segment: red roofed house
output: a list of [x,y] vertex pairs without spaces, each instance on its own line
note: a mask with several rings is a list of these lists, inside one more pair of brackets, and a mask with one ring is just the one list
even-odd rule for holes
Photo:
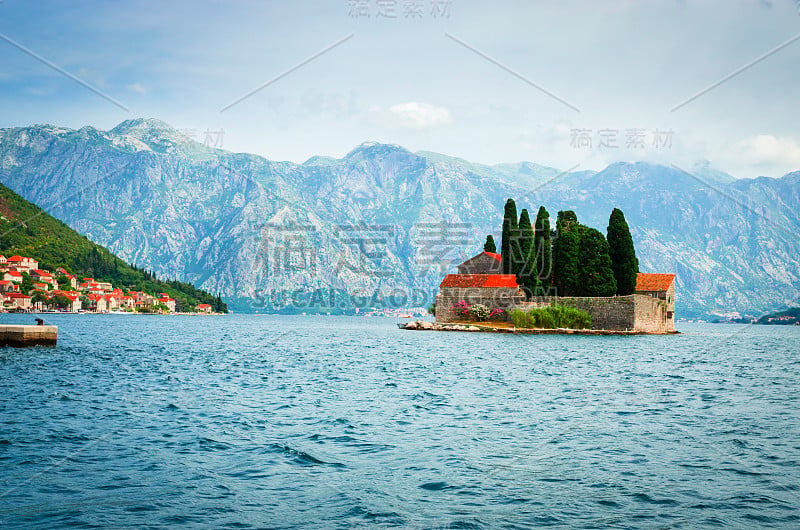
[[497,308],[509,310],[525,300],[525,296],[518,286],[515,275],[489,274],[449,274],[441,281],[439,292],[436,299],[436,322],[450,322],[465,319],[456,313],[455,306],[458,302],[463,301],[470,305],[481,303],[492,309]]
[[53,294],[56,296],[63,296],[70,299],[71,305],[67,309],[72,312],[77,312],[81,310],[82,306],[82,302],[80,298],[80,293],[75,291],[56,290]]
[[118,296],[110,294],[103,294],[100,296],[106,300],[108,309],[111,310],[118,309],[119,305],[119,300]]
[[34,269],[30,271],[32,279],[49,284],[55,289],[58,288],[58,284],[54,277],[47,271],[39,269]]
[[158,302],[167,306],[170,312],[175,312],[176,306],[175,300],[167,296],[166,294],[162,293],[162,297],[158,299]]
[[85,296],[88,302],[87,307],[88,310],[99,312],[104,312],[108,311],[108,302],[102,295],[91,293]]
[[647,295],[662,300],[666,303],[667,309],[666,315],[668,320],[667,325],[668,331],[674,331],[675,295],[675,274],[651,273],[638,273],[635,294],[642,295]]
[[7,263],[9,266],[13,266],[19,271],[24,271],[26,272],[38,268],[38,261],[32,258],[16,255],[7,259]]
[[133,309],[135,304],[135,300],[133,296],[125,295],[118,296],[119,306],[131,309]]
[[31,277],[35,279],[43,278],[48,277],[48,278],[53,276],[47,271],[39,269],[32,269],[30,272]]
[[5,294],[3,304],[5,308],[13,310],[30,310],[32,306],[31,297],[21,293],[10,292]]
[[8,280],[0,280],[0,292],[19,292],[19,285]]
[[201,303],[196,306],[196,308],[198,312],[211,313],[212,311],[212,306],[209,304],[205,304]]
[[129,293],[134,297],[136,306],[144,307],[150,305],[154,305],[156,302],[156,298],[146,293],[139,291],[133,291]]
[[22,275],[20,272],[16,271],[8,271],[4,273],[3,278],[5,280],[13,282],[21,282],[22,280]]
[[48,291],[49,287],[49,284],[45,283],[40,283],[38,282],[33,284],[34,288],[35,289],[41,291]]
[[5,256],[4,255],[0,255],[0,265],[4,265],[7,264],[7,260]]
[[458,265],[458,274],[501,274],[501,258],[500,254],[487,252],[483,252]]

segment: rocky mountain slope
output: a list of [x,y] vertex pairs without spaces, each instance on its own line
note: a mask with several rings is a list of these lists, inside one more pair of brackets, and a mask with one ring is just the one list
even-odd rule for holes
[[0,184],[0,255],[10,257],[16,254],[36,259],[41,269],[56,271],[60,266],[80,278],[91,277],[98,281],[107,282],[124,289],[142,291],[155,296],[163,292],[175,299],[178,311],[191,312],[200,303],[210,304],[216,311],[227,312],[224,302],[189,284],[173,280],[168,282],[159,280],[143,270],[133,267],[108,251],[51,216],[7,187]]
[[678,316],[725,315],[735,312],[755,314],[800,301],[800,171],[780,178],[736,179],[705,166],[688,173],[679,168],[639,163],[616,163],[599,172],[583,171],[568,173],[530,163],[488,166],[429,152],[412,153],[398,146],[365,142],[340,159],[315,157],[300,165],[204,147],[160,121],[139,119],[126,121],[108,132],[87,127],[75,131],[46,125],[0,130],[0,181],[128,261],[155,271],[160,276],[185,280],[224,297],[239,309],[270,309],[290,304],[297,310],[390,304],[423,305],[431,301],[441,276],[461,260],[478,252],[486,233],[499,233],[502,207],[507,197],[515,197],[519,206],[535,210],[543,203],[554,217],[559,209],[575,209],[581,221],[605,231],[611,209],[616,206],[624,211],[631,227],[643,271],[675,272],[678,276]]

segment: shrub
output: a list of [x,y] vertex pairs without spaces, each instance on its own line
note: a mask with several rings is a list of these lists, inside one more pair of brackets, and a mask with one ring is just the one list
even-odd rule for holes
[[486,306],[482,304],[475,304],[468,308],[468,315],[478,321],[485,321],[489,319],[490,313],[490,309]]
[[489,320],[499,321],[504,320],[505,320],[506,315],[506,311],[502,309],[498,308],[493,308],[490,313],[489,316]]
[[454,310],[457,315],[464,316],[468,316],[469,314],[470,305],[466,302],[462,300],[458,302],[454,305]]
[[525,328],[529,327],[528,322],[528,316],[523,310],[514,308],[510,313],[511,320],[515,327],[521,328]]
[[554,305],[542,308],[536,308],[532,309],[528,312],[527,319],[529,327],[549,329],[563,328],[578,329],[590,329],[592,326],[592,318],[587,312],[570,307]]

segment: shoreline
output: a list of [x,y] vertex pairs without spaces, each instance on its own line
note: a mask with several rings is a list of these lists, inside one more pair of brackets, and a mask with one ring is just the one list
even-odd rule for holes
[[669,332],[658,332],[635,330],[576,329],[566,328],[518,328],[514,327],[482,324],[471,322],[464,322],[442,323],[422,321],[418,320],[407,324],[399,329],[414,331],[434,331],[467,332],[499,333],[514,334],[541,335],[609,335],[676,335],[681,333],[677,331]]
[[152,313],[136,312],[93,312],[89,311],[75,312],[57,312],[35,311],[25,311],[13,312],[3,311],[0,314],[17,315],[104,315],[131,315],[154,316],[223,316],[230,313],[211,313],[189,312]]

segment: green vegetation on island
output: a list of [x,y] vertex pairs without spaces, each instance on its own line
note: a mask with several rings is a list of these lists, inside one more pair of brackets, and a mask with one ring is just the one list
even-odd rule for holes
[[510,317],[515,327],[519,328],[532,329],[538,328],[543,329],[592,329],[592,317],[586,312],[575,308],[558,305],[552,305],[547,307],[533,308],[527,311],[520,309],[513,309],[510,313]]
[[177,311],[192,311],[199,304],[209,304],[215,312],[227,312],[227,306],[220,298],[184,282],[160,280],[150,271],[130,265],[104,248],[78,233],[37,206],[27,201],[7,187],[0,185],[0,254],[7,256],[15,254],[33,257],[39,261],[40,268],[53,271],[60,267],[79,277],[90,277],[97,281],[108,282],[124,288],[152,294],[165,293],[175,300]]
[[495,242],[493,237],[490,233],[490,235],[488,235],[484,244],[484,250],[485,252],[496,253],[496,250],[497,251]]
[[515,200],[509,198],[505,204],[501,246],[501,274],[516,274],[519,285],[529,297],[556,293],[560,296],[599,297],[634,294],[639,269],[631,234],[623,212],[616,208],[612,211],[607,230],[607,238],[598,230],[580,223],[574,211],[558,211],[555,230],[551,231],[549,214],[543,205],[539,209],[533,227],[527,209],[523,209],[518,218]]

